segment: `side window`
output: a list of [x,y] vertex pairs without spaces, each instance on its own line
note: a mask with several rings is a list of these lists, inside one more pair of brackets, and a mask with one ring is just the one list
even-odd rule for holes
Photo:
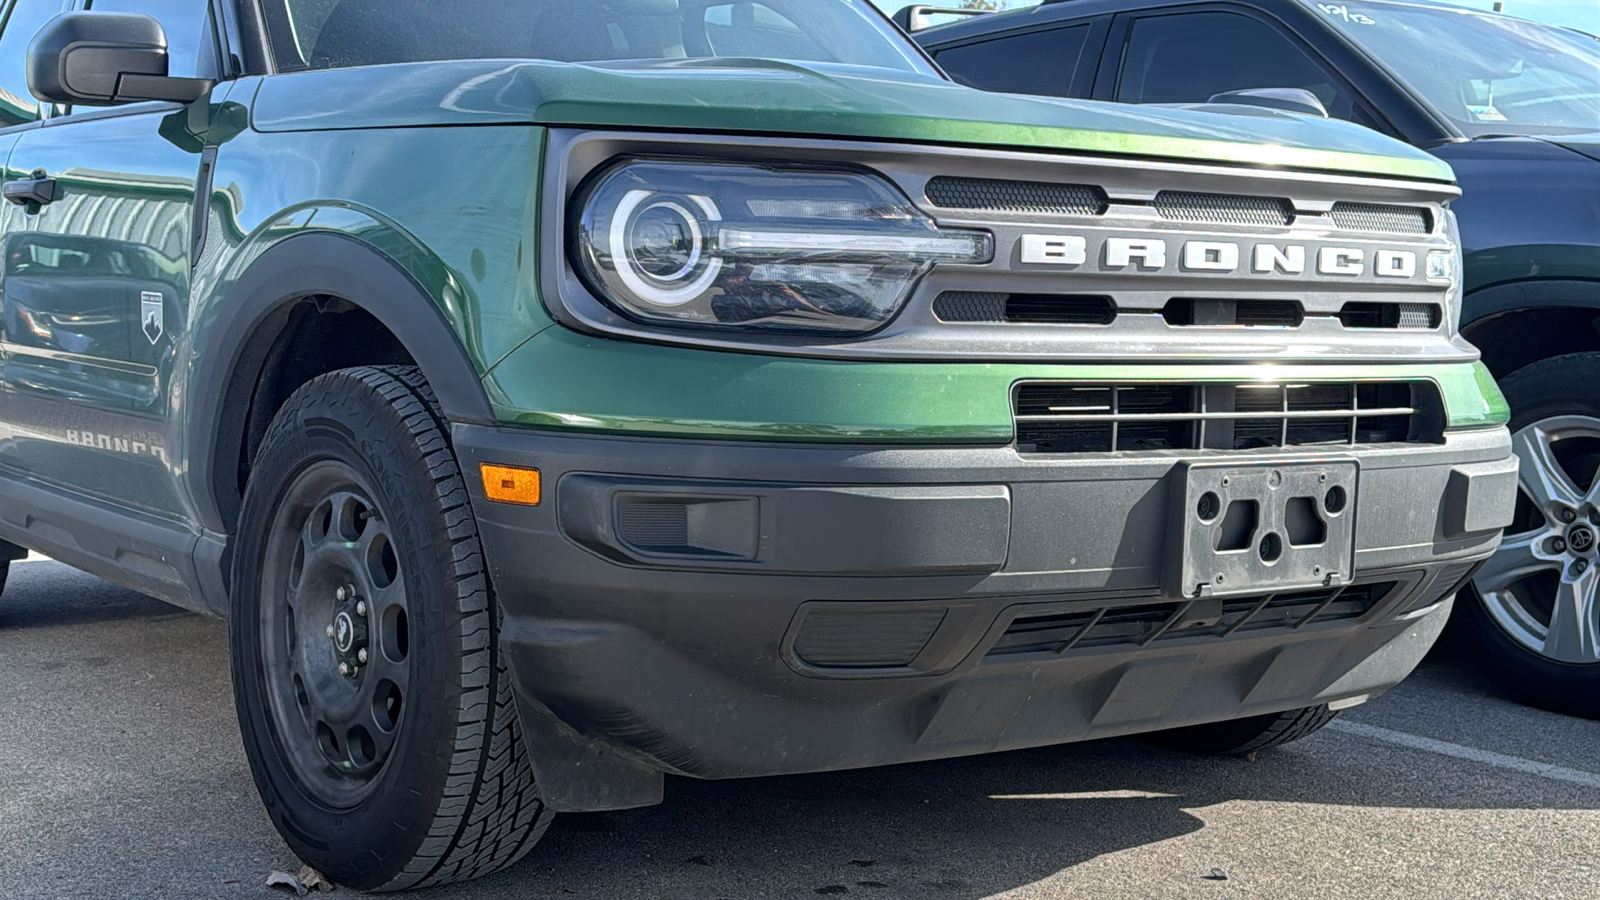
[[1335,79],[1290,39],[1264,22],[1245,15],[1217,11],[1147,16],[1135,20],[1130,30],[1115,100],[1134,103],[1204,102],[1216,94],[1237,90],[1271,87],[1303,88],[1318,96],[1333,117],[1352,118],[1354,101]]
[[0,127],[15,125],[37,120],[40,114],[40,104],[28,90],[25,68],[27,49],[36,35],[49,20],[63,11],[63,0],[16,0],[0,32]]
[[952,47],[935,53],[935,59],[953,79],[969,86],[989,91],[1038,94],[1063,97],[1070,96],[1073,76],[1083,52],[1091,26],[1084,24],[1070,27],[1022,33],[977,43]]
[[175,77],[218,77],[218,53],[208,0],[93,0],[90,7],[93,11],[135,13],[151,16],[161,23],[167,35],[169,51],[169,74]]

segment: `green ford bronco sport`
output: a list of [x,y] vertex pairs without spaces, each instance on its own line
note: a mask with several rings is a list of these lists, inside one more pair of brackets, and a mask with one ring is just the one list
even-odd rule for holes
[[0,37],[0,159],[6,159],[0,412],[0,538],[183,606],[229,617],[239,720],[258,789],[289,846],[340,883],[391,890],[476,876],[520,859],[559,812],[657,804],[666,774],[726,778],[862,767],[1149,731],[1196,751],[1246,751],[1300,736],[1403,679],[1434,640],[1457,588],[1496,547],[1517,487],[1503,400],[1457,329],[1460,279],[1447,165],[1354,125],[1247,107],[1152,109],[986,94],[950,83],[865,0],[9,0]]

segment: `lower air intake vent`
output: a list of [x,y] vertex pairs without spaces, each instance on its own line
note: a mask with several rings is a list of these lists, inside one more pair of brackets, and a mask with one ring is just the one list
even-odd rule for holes
[[1100,188],[1089,186],[940,176],[930,180],[926,188],[926,196],[935,206],[950,209],[1065,215],[1100,216],[1108,209],[1108,198]]
[[922,651],[947,615],[944,609],[914,610],[878,612],[870,611],[824,610],[813,611],[806,615],[794,643],[795,654],[804,662],[817,667],[840,668],[895,668],[909,666]]
[[945,292],[934,301],[934,313],[941,321],[949,323],[1009,323],[1032,324],[1108,325],[1117,319],[1117,309],[1109,297],[1094,296],[1018,294],[969,292]]
[[1103,647],[1148,645],[1156,642],[1198,638],[1226,639],[1242,632],[1255,633],[1272,630],[1290,631],[1308,626],[1359,619],[1367,615],[1392,592],[1397,581],[1316,591],[1274,594],[1225,600],[1203,600],[1081,610],[1077,612],[1018,616],[986,655],[986,660],[1035,654],[1057,655]]
[[1334,205],[1330,215],[1339,228],[1347,230],[1380,233],[1409,234],[1431,234],[1432,217],[1428,210],[1420,208],[1349,202],[1339,202]]
[[1384,443],[1442,443],[1444,418],[1438,389],[1430,382],[1400,382],[1293,384],[1143,384],[1129,385],[1059,382],[1023,382],[1017,388],[1014,404],[1018,452],[1026,454],[1060,454],[1182,450],[1250,450],[1303,446],[1345,446]]
[[1294,207],[1288,199],[1170,191],[1161,191],[1156,198],[1153,206],[1162,218],[1179,222],[1224,225],[1285,226],[1294,220]]

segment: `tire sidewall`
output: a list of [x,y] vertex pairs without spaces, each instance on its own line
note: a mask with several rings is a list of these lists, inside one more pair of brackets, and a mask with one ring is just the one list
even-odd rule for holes
[[[450,576],[454,560],[436,537],[448,533],[433,480],[412,435],[392,405],[363,381],[337,372],[292,398],[270,428],[254,467],[243,505],[233,568],[230,638],[241,728],[255,780],[272,819],[297,855],[340,883],[360,889],[382,888],[399,876],[427,838],[450,774],[461,700],[462,615]],[[286,762],[267,693],[261,646],[259,589],[268,536],[285,490],[305,468],[321,460],[338,460],[354,470],[389,525],[408,598],[411,688],[403,706],[396,743],[371,795],[352,809],[334,810],[309,794]],[[361,865],[351,865],[350,846],[369,850]]]

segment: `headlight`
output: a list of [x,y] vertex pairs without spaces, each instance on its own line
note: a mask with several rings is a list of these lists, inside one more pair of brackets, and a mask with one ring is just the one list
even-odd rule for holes
[[942,230],[883,179],[862,173],[740,165],[631,161],[610,169],[581,197],[574,256],[591,289],[621,313],[639,321],[683,326],[865,334],[882,326],[898,312],[919,279],[937,262],[980,264],[993,259],[993,236],[983,232]]
[[1463,265],[1460,234],[1457,217],[1453,211],[1445,210],[1445,231],[1454,246],[1450,251],[1432,251],[1427,258],[1427,277],[1430,282],[1448,285],[1446,304],[1447,318],[1452,333],[1458,333],[1464,300]]

